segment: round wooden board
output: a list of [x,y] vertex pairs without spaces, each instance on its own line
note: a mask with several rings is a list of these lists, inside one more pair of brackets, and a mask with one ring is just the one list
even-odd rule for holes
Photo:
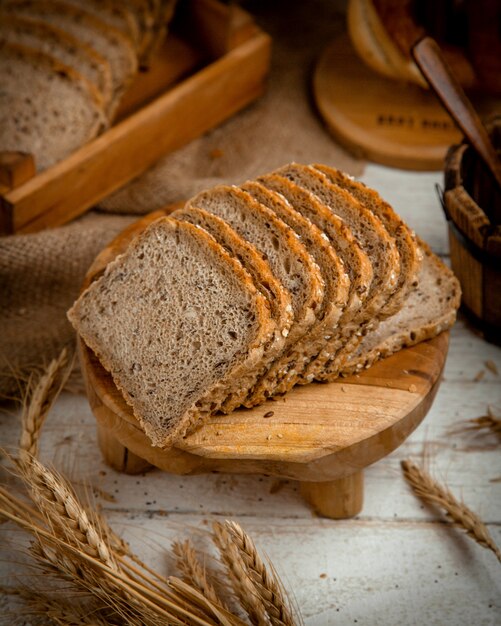
[[[126,471],[140,471],[145,468],[141,460],[171,473],[186,474],[206,472],[261,473],[313,483],[342,480],[353,475],[397,448],[426,415],[438,387],[448,348],[448,333],[443,333],[434,339],[401,351],[358,375],[328,384],[314,384],[296,388],[285,396],[250,410],[238,410],[229,415],[217,415],[173,447],[165,450],[151,445],[128,405],[92,351],[80,341],[80,355],[91,406],[100,426],[101,447],[109,463]],[[96,258],[87,276],[86,285],[101,274],[108,263],[126,248],[131,239],[155,219],[166,213],[160,211],[145,217],[126,229]]]
[[[343,35],[329,45],[318,60],[313,79],[313,91],[318,110],[335,138],[358,156],[393,167],[421,170],[441,170],[448,146],[461,141],[461,134],[433,94],[413,84],[392,80],[381,76],[365,65],[357,55],[347,35]],[[493,114],[500,102],[489,97],[473,98],[477,109],[484,117]]]

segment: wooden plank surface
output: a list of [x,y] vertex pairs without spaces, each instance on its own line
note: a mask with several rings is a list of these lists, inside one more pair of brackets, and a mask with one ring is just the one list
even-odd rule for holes
[[[125,476],[105,467],[96,448],[95,423],[85,398],[63,394],[47,422],[42,440],[42,457],[65,470],[77,481],[89,481],[96,489],[96,497],[112,522],[148,562],[165,571],[170,562],[163,555],[171,539],[192,535],[201,546],[207,545],[207,524],[213,519],[231,518],[240,521],[253,536],[260,549],[272,558],[285,584],[301,608],[307,626],[364,625],[405,626],[427,624],[484,625],[493,626],[501,622],[501,567],[493,555],[446,525],[434,511],[421,505],[404,483],[399,466],[400,460],[409,456],[419,460],[425,446],[430,470],[485,519],[496,542],[501,545],[501,460],[499,440],[493,436],[454,432],[462,421],[485,414],[488,405],[501,416],[501,375],[496,375],[485,366],[486,361],[493,361],[501,374],[501,350],[481,340],[461,319],[452,331],[444,379],[429,415],[402,447],[366,470],[364,510],[357,518],[347,521],[334,521],[315,517],[303,502],[296,483],[270,477],[221,475],[173,476],[154,470],[144,476]],[[446,229],[432,186],[441,180],[440,174],[402,172],[369,165],[362,180],[377,188],[433,247],[444,255],[447,251]],[[7,448],[16,444],[18,423],[14,415],[0,415],[1,444]],[[0,526],[0,551],[20,537],[5,525]],[[16,566],[3,557],[0,563],[0,582],[5,583]],[[17,624],[6,611],[12,601],[4,599],[0,624]],[[479,371],[485,371],[482,380],[473,382]]]

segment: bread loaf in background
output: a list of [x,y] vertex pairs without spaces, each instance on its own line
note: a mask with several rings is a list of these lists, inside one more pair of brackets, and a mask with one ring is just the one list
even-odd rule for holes
[[220,186],[195,196],[182,209],[152,224],[80,297],[68,314],[72,324],[111,375],[155,446],[171,446],[217,411],[230,412],[240,404],[249,408],[290,390],[296,384],[330,380],[359,371],[404,347],[433,337],[453,325],[460,298],[460,286],[451,271],[417,238],[378,194],[331,167],[291,164],[239,187]]
[[166,25],[172,16],[176,0],[6,0],[0,2],[0,80],[2,87],[0,138],[0,151],[19,151],[32,154],[38,172],[52,166],[95,137],[112,123],[122,97],[132,82],[139,68],[146,64],[166,32]]

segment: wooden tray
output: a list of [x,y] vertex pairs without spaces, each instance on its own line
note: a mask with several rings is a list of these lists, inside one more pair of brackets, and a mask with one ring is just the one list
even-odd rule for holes
[[249,15],[237,7],[224,5],[214,0],[192,0],[185,3],[164,46],[147,71],[139,74],[136,81],[125,95],[114,126],[63,161],[36,175],[32,156],[20,153],[0,153],[0,234],[16,232],[27,233],[62,224],[74,218],[151,166],[164,154],[177,149],[220,123],[247,105],[263,93],[270,57],[270,38],[257,28]]
[[[461,141],[461,134],[434,94],[416,85],[385,78],[368,67],[357,55],[347,35],[343,35],[329,45],[318,60],[313,79],[313,92],[318,109],[328,128],[336,139],[356,155],[392,167],[421,170],[441,170],[448,146]],[[484,116],[489,116],[499,109],[500,98],[478,95],[473,97],[477,110]]]
[[[358,375],[329,384],[315,384],[296,388],[284,397],[250,410],[238,410],[229,415],[216,415],[206,424],[168,450],[152,447],[124,399],[93,353],[80,341],[80,358],[90,404],[98,423],[99,442],[105,461],[116,469],[130,473],[142,472],[152,465],[171,473],[190,474],[209,472],[266,474],[300,481],[302,494],[320,514],[333,518],[354,516],[361,510],[363,497],[363,469],[396,449],[425,417],[437,391],[448,348],[448,333],[443,333],[434,339],[401,351]],[[101,273],[109,262],[127,247],[128,243],[152,221],[165,212],[156,212],[134,224],[117,237],[97,258],[88,273],[84,287]]]

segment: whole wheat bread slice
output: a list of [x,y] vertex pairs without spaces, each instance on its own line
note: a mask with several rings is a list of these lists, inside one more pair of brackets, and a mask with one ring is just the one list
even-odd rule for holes
[[111,375],[154,445],[167,447],[200,424],[224,397],[225,390],[232,379],[243,376],[260,361],[271,331],[270,316],[265,299],[257,290],[251,278],[238,261],[232,257],[205,231],[190,224],[162,217],[148,227],[129,247],[126,252],[109,265],[104,274],[83,293],[68,313],[68,317],[85,342],[95,353]]
[[274,275],[290,294],[294,317],[294,322],[289,331],[284,349],[295,343],[312,327],[315,322],[324,297],[324,285],[320,270],[295,233],[269,209],[257,202],[246,192],[235,187],[221,185],[197,194],[186,206],[201,208],[222,218],[242,237],[255,246],[269,265]]
[[95,88],[73,69],[58,62],[48,55],[17,44],[4,43],[0,45],[0,151],[20,151],[34,155],[37,169],[43,170],[64,158],[98,134],[106,122],[100,102],[95,99]]
[[0,41],[24,45],[51,56],[58,61],[74,69],[92,84],[100,94],[105,107],[110,103],[112,96],[112,85],[110,64],[90,46],[82,42],[58,28],[49,25],[39,20],[30,19],[26,17],[3,13],[0,10]]
[[269,189],[278,193],[287,200],[294,209],[317,226],[325,234],[343,262],[350,280],[350,286],[347,304],[339,321],[339,334],[334,335],[326,344],[319,354],[308,364],[304,373],[298,382],[305,384],[312,381],[315,377],[323,375],[325,362],[332,359],[349,340],[361,332],[360,325],[360,319],[363,303],[369,291],[373,278],[373,268],[368,256],[363,250],[348,226],[312,193],[286,178],[275,174],[270,174],[257,178],[261,183]]
[[317,321],[310,330],[279,359],[275,362],[269,372],[253,392],[252,401],[259,402],[273,395],[285,393],[293,387],[306,366],[338,332],[338,323],[348,301],[350,282],[343,263],[329,241],[328,237],[310,221],[292,208],[284,197],[268,189],[260,183],[250,180],[241,187],[249,193],[259,202],[270,209],[285,223],[294,230],[321,270],[325,285],[325,296],[318,314]]
[[119,31],[130,40],[136,50],[139,48],[141,36],[139,24],[134,12],[129,9],[126,2],[122,2],[119,0],[65,0],[66,3],[71,4],[93,15]]
[[364,338],[357,351],[347,362],[341,373],[344,377],[371,366],[377,361],[405,348],[434,337],[454,324],[460,303],[461,293],[459,282],[451,271],[430,249],[423,241],[418,240],[423,259],[417,281],[417,287],[410,292],[403,306],[396,314],[382,322],[377,329],[369,333]]
[[295,182],[313,193],[335,213],[345,221],[371,260],[373,267],[373,280],[358,321],[360,331],[352,336],[331,360],[325,362],[321,371],[316,375],[319,380],[324,380],[334,372],[338,371],[348,357],[355,349],[363,335],[391,313],[391,307],[388,307],[388,300],[397,288],[400,271],[400,259],[395,241],[389,234],[379,218],[357,200],[348,191],[329,181],[325,175],[312,167],[293,163],[277,170],[277,173]]
[[415,235],[388,203],[384,201],[377,192],[337,169],[325,165],[315,164],[314,167],[323,173],[332,182],[347,190],[358,200],[369,209],[381,220],[389,234],[394,238],[400,257],[400,271],[397,286],[394,292],[390,295],[385,308],[386,313],[395,313],[400,309],[410,290],[416,286],[422,257]]
[[171,214],[172,218],[190,223],[201,227],[214,237],[219,244],[232,256],[240,261],[252,278],[257,288],[267,300],[274,326],[274,330],[269,342],[265,347],[263,357],[257,368],[253,371],[249,371],[247,376],[234,380],[228,390],[228,396],[219,410],[228,413],[238,407],[259,378],[282,352],[289,331],[293,321],[293,312],[290,295],[273,274],[267,262],[263,260],[257,249],[241,237],[222,219],[204,210],[195,208],[185,208],[178,210]]
[[22,15],[43,21],[64,31],[93,48],[109,62],[112,74],[113,94],[113,101],[109,111],[110,118],[112,117],[124,92],[131,82],[138,68],[137,58],[133,45],[130,40],[117,29],[107,24],[102,20],[76,6],[67,3],[62,0],[5,0],[2,9],[16,15]]

